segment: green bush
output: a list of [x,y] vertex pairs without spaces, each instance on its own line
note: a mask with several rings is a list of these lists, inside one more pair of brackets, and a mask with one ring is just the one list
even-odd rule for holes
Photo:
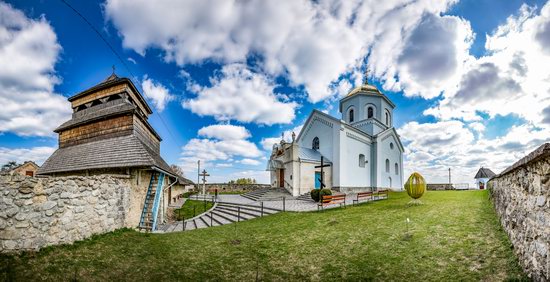
[[321,200],[322,196],[325,196],[332,195],[332,191],[329,189],[325,188],[325,189],[320,190],[319,195],[319,200]]
[[311,190],[310,195],[312,199],[316,202],[319,202],[320,198],[320,190],[316,189],[312,189],[314,190]]

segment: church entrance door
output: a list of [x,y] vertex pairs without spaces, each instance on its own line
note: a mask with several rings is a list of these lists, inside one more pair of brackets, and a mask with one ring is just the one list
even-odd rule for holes
[[483,190],[484,188],[484,182],[479,182],[479,189]]
[[315,172],[315,189],[320,189],[321,187],[321,182],[320,180],[321,176],[321,172]]
[[284,187],[284,169],[280,169],[279,172],[279,187],[285,188]]

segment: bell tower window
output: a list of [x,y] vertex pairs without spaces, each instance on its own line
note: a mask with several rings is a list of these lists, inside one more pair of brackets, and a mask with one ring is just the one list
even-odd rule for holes
[[350,109],[349,114],[349,121],[350,123],[354,121],[354,110],[352,109]]
[[374,116],[374,112],[373,108],[369,106],[367,110],[368,114],[367,113],[367,118],[372,118]]

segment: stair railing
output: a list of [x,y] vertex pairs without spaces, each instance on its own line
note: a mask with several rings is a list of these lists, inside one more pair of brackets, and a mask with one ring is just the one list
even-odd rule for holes
[[142,210],[142,213],[140,218],[140,222],[139,224],[140,228],[145,228],[145,219],[148,209],[148,202],[149,202],[152,189],[153,183],[155,179],[156,173],[153,173],[151,177],[150,181],[146,195],[144,202],[144,206]]
[[153,222],[151,231],[157,230],[156,229],[157,221],[159,205],[161,197],[162,192],[162,188],[165,176],[164,173],[160,172],[159,175],[159,179],[157,183],[157,185],[154,202],[152,214],[153,218]]

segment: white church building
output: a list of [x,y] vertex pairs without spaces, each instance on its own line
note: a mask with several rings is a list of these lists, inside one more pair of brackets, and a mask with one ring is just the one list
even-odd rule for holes
[[403,190],[403,154],[404,150],[398,134],[393,126],[393,112],[395,105],[382,93],[375,86],[366,83],[355,88],[345,97],[340,100],[339,107],[342,119],[336,118],[317,110],[313,110],[296,138],[293,133],[293,139],[291,143],[281,140],[281,144],[274,144],[272,153],[267,166],[273,187],[283,187],[295,197],[321,187],[321,158],[323,158],[323,182],[326,188],[342,192],[370,191],[374,189],[388,188],[394,190]]

